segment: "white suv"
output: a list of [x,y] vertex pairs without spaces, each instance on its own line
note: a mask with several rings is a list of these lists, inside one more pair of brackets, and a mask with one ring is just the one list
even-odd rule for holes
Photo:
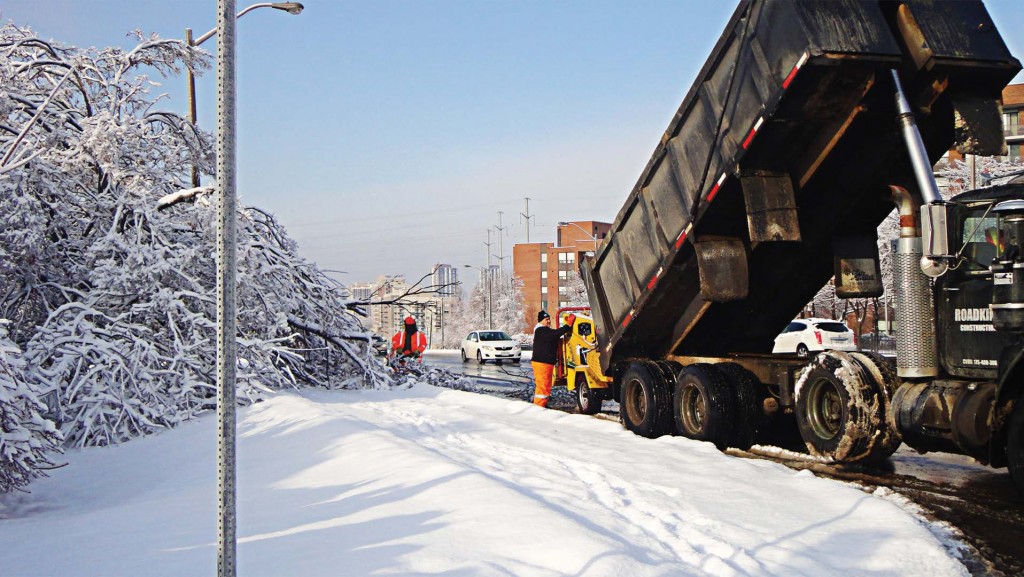
[[808,357],[811,352],[819,352],[825,350],[856,351],[859,349],[855,334],[844,322],[829,319],[810,318],[793,320],[783,332],[776,337],[774,342],[773,353],[795,353],[800,357]]

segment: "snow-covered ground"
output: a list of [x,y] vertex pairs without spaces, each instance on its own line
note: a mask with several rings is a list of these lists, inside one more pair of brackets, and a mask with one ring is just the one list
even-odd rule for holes
[[[609,421],[537,408],[524,402],[421,385],[397,391],[307,391],[284,393],[238,412],[238,574],[248,576],[376,575],[655,576],[701,575],[910,576],[937,577],[966,574],[943,527],[930,525],[907,511],[899,498],[883,491],[875,494],[769,462],[728,457],[709,445],[677,437],[641,439]],[[30,486],[31,494],[7,494],[0,500],[0,576],[85,576],[208,575],[216,573],[216,420],[212,414],[171,431],[116,446],[71,451],[64,457],[69,464]]]

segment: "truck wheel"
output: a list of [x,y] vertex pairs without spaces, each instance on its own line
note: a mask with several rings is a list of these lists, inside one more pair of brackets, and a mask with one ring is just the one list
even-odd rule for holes
[[759,437],[763,435],[767,427],[767,417],[764,412],[763,404],[765,395],[762,386],[751,372],[736,363],[723,363],[715,366],[718,370],[722,372],[735,395],[735,414],[732,420],[732,434],[728,445],[743,450],[747,450],[758,441]]
[[674,419],[677,432],[683,436],[697,440],[711,442],[722,451],[729,445],[732,435],[731,427],[734,413],[734,396],[723,373],[712,365],[702,363],[686,366],[677,374],[673,399]]
[[881,435],[874,445],[869,460],[880,461],[887,459],[900,447],[903,441],[896,425],[896,416],[892,409],[892,400],[899,385],[899,381],[894,364],[877,353],[851,353],[850,355],[861,365],[876,391],[881,393],[880,397],[883,404],[882,410],[884,419],[881,428]]
[[653,438],[663,435],[670,430],[672,405],[670,390],[661,372],[656,365],[645,363],[632,363],[623,376],[621,385],[620,414],[624,427],[637,435]]
[[1009,472],[1019,492],[1024,493],[1024,397],[1018,397],[1009,421],[1008,429],[1007,448],[1006,446]]
[[810,453],[834,462],[856,462],[872,458],[874,444],[881,438],[885,416],[881,396],[860,364],[848,354],[840,351],[827,351],[816,356],[805,369],[795,386],[795,415],[799,431]]
[[575,393],[577,405],[580,413],[588,415],[593,415],[601,411],[602,399],[589,386],[586,376],[578,373],[576,377]]

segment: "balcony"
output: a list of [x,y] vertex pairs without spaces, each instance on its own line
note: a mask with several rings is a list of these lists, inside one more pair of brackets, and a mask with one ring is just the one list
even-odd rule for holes
[[1004,126],[1003,133],[1004,131],[1004,137],[1009,137],[1024,136],[1024,125],[1011,125],[1007,126]]

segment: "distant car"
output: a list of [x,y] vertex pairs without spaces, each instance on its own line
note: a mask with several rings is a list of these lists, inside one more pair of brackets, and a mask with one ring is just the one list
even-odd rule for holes
[[522,351],[521,346],[502,330],[480,330],[469,333],[461,344],[461,354],[463,362],[467,362],[470,358],[475,358],[480,365],[489,359],[501,364],[502,360],[509,360],[514,363],[520,363]]
[[376,354],[383,356],[387,355],[389,351],[388,341],[382,337],[378,335],[373,335],[371,339],[371,344]]
[[844,322],[828,319],[809,318],[793,320],[783,332],[776,337],[774,342],[773,353],[795,353],[800,357],[808,357],[811,353],[826,350],[853,351],[859,350],[855,334]]

